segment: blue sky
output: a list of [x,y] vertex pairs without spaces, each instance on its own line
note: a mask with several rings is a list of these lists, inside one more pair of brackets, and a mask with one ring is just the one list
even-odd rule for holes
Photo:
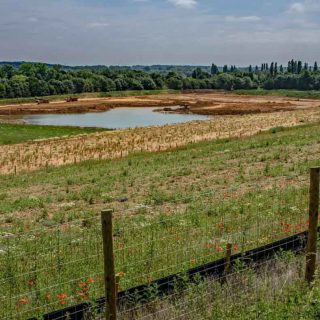
[[225,64],[248,65],[274,60],[284,64],[290,58],[302,59],[311,62],[320,59],[320,0],[158,0],[0,0],[0,60],[28,60],[75,65],[84,64],[130,65],[135,64],[208,64],[214,62],[220,65]]

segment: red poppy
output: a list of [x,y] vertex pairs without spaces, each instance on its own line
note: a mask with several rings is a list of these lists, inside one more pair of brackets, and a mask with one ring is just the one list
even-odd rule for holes
[[66,303],[66,301],[65,300],[61,300],[58,302],[62,305],[65,305]]
[[51,297],[51,294],[49,293],[48,294],[47,293],[45,297],[48,301]]
[[59,294],[58,297],[59,299],[63,299],[67,298],[67,295],[65,294]]
[[90,278],[88,278],[87,281],[87,283],[94,283],[94,279]]
[[30,301],[28,299],[24,298],[23,298],[18,301],[21,303],[27,303]]
[[80,283],[79,286],[81,288],[83,288],[87,286],[87,284],[85,283]]

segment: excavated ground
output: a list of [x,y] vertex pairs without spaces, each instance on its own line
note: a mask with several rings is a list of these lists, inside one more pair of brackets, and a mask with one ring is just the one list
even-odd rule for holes
[[80,99],[74,102],[56,101],[42,104],[32,103],[6,105],[0,106],[0,115],[20,115],[31,114],[54,113],[74,113],[97,112],[107,111],[113,108],[122,107],[158,107],[160,112],[189,113],[207,115],[236,115],[262,113],[267,113],[281,111],[291,111],[299,109],[306,109],[320,106],[319,100],[261,96],[241,96],[223,92],[206,92],[199,92],[142,96],[124,97],[94,98]]

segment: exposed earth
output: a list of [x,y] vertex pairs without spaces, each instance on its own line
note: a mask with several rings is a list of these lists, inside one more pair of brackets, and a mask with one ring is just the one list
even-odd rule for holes
[[308,109],[316,107],[320,107],[320,101],[311,99],[300,99],[281,97],[259,96],[241,96],[223,92],[209,91],[197,92],[173,94],[167,94],[143,96],[123,97],[93,98],[80,99],[72,102],[60,101],[53,101],[49,103],[37,104],[38,103],[13,104],[0,106],[0,115],[17,115],[34,114],[57,113],[78,113],[107,111],[113,108],[122,107],[160,107],[158,111],[180,113],[191,113],[205,115],[239,115],[246,114],[267,113],[281,111],[291,111],[299,109]]

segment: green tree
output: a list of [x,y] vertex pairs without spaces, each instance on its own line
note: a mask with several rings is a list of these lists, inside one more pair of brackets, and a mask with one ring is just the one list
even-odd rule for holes
[[155,90],[157,87],[155,83],[152,78],[148,77],[145,77],[141,79],[141,81],[142,85],[145,90]]
[[73,82],[70,80],[63,80],[62,83],[63,93],[67,94],[71,94],[75,92],[75,88]]
[[217,66],[217,64],[216,66],[213,62],[212,64],[211,69],[211,75],[215,75],[219,74],[219,70]]
[[94,92],[94,86],[93,82],[89,79],[86,79],[83,86],[83,92]]
[[223,73],[218,76],[218,87],[219,89],[232,90],[234,87],[234,76],[230,75],[232,74]]
[[274,62],[272,62],[270,66],[270,70],[269,71],[271,76],[273,77],[274,75]]
[[177,90],[181,90],[183,87],[183,82],[180,78],[174,77],[170,77],[167,81],[168,88],[170,89]]
[[128,85],[128,89],[133,90],[143,90],[144,88],[141,82],[142,81],[136,80],[138,79],[129,78],[127,79]]
[[129,87],[128,83],[125,78],[120,77],[120,78],[115,79],[114,84],[115,82],[116,90],[120,91],[125,90],[127,90]]
[[302,70],[302,61],[298,61],[296,71],[296,73],[300,74]]
[[0,82],[0,98],[5,98],[6,96],[6,88],[5,84]]
[[48,83],[46,81],[37,79],[36,77],[30,77],[28,80],[30,92],[31,97],[32,96],[45,96],[50,94],[50,91]]
[[210,77],[211,76],[200,68],[199,67],[195,69],[192,73],[192,77],[195,79],[205,79]]
[[84,92],[85,80],[79,77],[75,77],[77,78],[73,78],[72,81],[75,89],[75,93],[80,93]]

